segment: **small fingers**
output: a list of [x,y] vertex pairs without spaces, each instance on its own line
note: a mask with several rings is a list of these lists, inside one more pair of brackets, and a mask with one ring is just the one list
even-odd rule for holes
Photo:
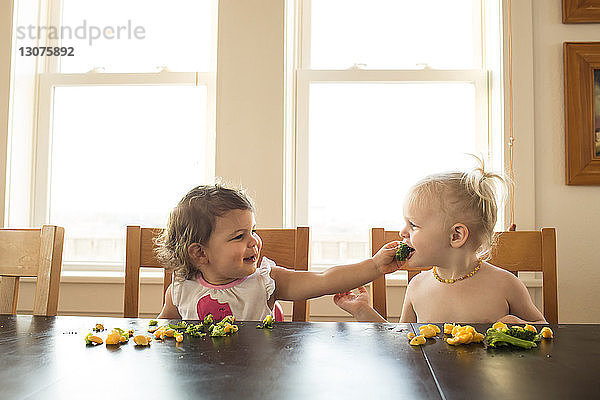
[[367,293],[367,289],[363,286],[361,286],[357,288],[360,293]]

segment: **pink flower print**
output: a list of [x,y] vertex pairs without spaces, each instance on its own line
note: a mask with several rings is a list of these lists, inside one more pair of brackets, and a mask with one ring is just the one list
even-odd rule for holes
[[206,315],[211,314],[215,321],[219,321],[225,317],[229,315],[233,315],[229,304],[225,303],[221,303],[211,298],[210,295],[206,295],[199,300],[197,304],[197,313],[200,320],[204,319]]

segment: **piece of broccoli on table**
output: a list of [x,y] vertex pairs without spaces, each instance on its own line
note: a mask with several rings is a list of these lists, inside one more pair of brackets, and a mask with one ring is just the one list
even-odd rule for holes
[[532,330],[528,330],[518,326],[512,326],[505,332],[509,335],[523,340],[537,342],[541,341],[541,337]]
[[401,242],[396,252],[395,259],[399,261],[403,261],[407,259],[407,258],[411,252],[415,251],[415,249],[402,242]]
[[275,321],[272,315],[268,314],[264,319],[262,322],[262,324],[257,325],[258,330],[259,329],[263,329],[265,328],[269,329],[273,329],[274,328],[273,324]]
[[521,339],[510,334],[511,329],[499,329],[491,328],[487,330],[485,340],[487,346],[493,348],[510,345],[526,349],[529,349],[537,346],[534,341]]

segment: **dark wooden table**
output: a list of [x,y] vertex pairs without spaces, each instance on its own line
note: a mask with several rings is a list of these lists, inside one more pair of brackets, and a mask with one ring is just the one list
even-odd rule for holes
[[133,343],[117,346],[86,347],[83,338],[97,322],[108,328],[118,327],[144,333],[149,320],[136,319],[63,317],[0,316],[0,398],[70,398],[115,399],[160,398],[179,399],[196,398],[241,399],[370,398],[445,399],[481,398],[564,398],[571,395],[592,398],[597,395],[595,387],[600,377],[600,325],[561,325],[553,327],[557,338],[532,350],[487,350],[481,345],[451,347],[438,338],[421,347],[411,347],[405,334],[418,328],[418,324],[318,323],[280,323],[272,330],[256,330],[256,322],[239,322],[240,331],[232,336],[223,338],[185,338],[182,343],[154,341],[148,348],[135,347]]

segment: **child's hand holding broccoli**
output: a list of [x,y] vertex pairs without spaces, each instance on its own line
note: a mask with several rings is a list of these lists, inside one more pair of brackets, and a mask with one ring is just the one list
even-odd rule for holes
[[414,249],[402,242],[394,241],[383,246],[373,257],[374,262],[381,273],[385,274],[393,272],[399,269],[400,265],[406,262],[406,260],[409,255]]

